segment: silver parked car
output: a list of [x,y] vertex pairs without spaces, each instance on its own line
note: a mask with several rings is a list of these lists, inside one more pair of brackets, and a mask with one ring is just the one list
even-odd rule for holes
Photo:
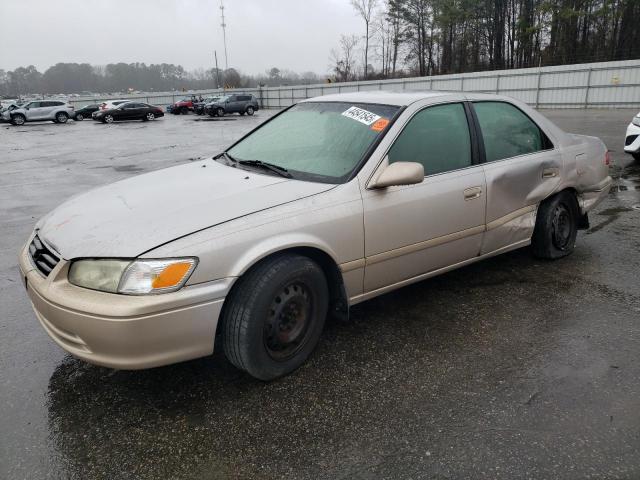
[[255,96],[250,94],[236,94],[217,97],[204,105],[204,112],[211,116],[217,116],[221,117],[228,113],[238,113],[242,115],[246,114],[251,116],[257,111],[259,110],[259,103]]
[[74,107],[68,103],[58,100],[39,100],[29,102],[17,108],[10,110],[6,110],[2,112],[3,120],[8,121],[15,125],[22,125],[27,122],[40,121],[52,121],[56,123],[66,123],[68,119],[74,117]]
[[227,358],[237,367],[264,381],[279,377],[299,367],[315,349],[327,315],[346,317],[350,306],[392,290],[530,244],[534,256],[556,260],[573,252],[578,229],[588,226],[587,213],[607,195],[610,187],[608,150],[598,138],[566,134],[538,112],[513,99],[491,95],[452,93],[405,93],[365,92],[327,96],[303,101],[278,114],[213,158],[130,178],[72,198],[41,219],[20,254],[19,265],[39,322],[56,343],[73,355],[99,365],[127,369],[148,368],[212,354],[216,335],[220,335]]

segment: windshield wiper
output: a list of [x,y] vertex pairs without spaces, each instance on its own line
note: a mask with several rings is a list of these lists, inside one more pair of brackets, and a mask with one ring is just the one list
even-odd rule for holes
[[238,164],[246,166],[251,166],[261,168],[275,173],[286,178],[293,178],[286,168],[277,165],[262,161],[258,160],[235,160]]
[[286,178],[293,178],[286,168],[267,162],[265,162],[258,160],[240,160],[235,158],[225,151],[220,154],[217,158],[224,156],[236,164],[245,166],[256,167],[268,170]]

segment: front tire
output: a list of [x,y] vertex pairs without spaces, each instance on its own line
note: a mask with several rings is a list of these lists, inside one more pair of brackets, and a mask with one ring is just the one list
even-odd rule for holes
[[15,114],[11,119],[11,123],[16,126],[20,126],[24,125],[26,121],[26,117],[24,115],[20,114]]
[[256,266],[239,279],[225,303],[222,319],[223,341],[225,355],[232,364],[256,378],[265,381],[272,380],[292,372],[303,364],[315,348],[322,332],[327,314],[329,299],[327,282],[322,270],[313,260],[300,255],[279,255],[267,259]]
[[580,215],[579,208],[575,196],[567,191],[563,191],[542,202],[538,210],[534,232],[532,238],[532,251],[535,257],[546,259],[558,259],[569,255],[574,251],[578,227],[578,222]]
[[221,107],[219,107],[215,109],[216,116],[220,117],[224,117],[225,113],[225,110]]

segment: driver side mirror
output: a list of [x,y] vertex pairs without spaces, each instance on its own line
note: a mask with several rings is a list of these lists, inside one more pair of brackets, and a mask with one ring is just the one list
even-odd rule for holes
[[421,163],[413,162],[396,162],[389,164],[387,159],[383,162],[387,165],[381,165],[382,170],[376,178],[369,184],[369,188],[383,188],[391,186],[400,186],[418,184],[424,180],[424,168]]

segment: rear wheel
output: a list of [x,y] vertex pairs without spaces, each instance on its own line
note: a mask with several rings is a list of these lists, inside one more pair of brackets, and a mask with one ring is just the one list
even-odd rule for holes
[[316,347],[323,328],[328,308],[329,294],[326,279],[320,267],[307,257],[296,255],[281,255],[267,259],[256,266],[239,279],[225,303],[222,321],[224,352],[230,362],[240,369],[261,380],[271,380],[287,374],[301,366]]
[[575,247],[575,242],[577,234],[579,216],[579,207],[575,197],[572,193],[564,191],[544,201],[540,206],[538,210],[535,227],[532,239],[532,250],[534,255],[539,258],[550,259],[556,259],[564,257],[572,253]]
[[149,113],[148,112],[144,118],[145,121],[151,121],[155,119],[155,117],[154,113],[150,112]]
[[248,106],[246,110],[246,113],[250,116],[252,116],[254,113],[255,112],[254,107],[250,106]]
[[180,111],[181,114],[184,115],[188,114],[188,108],[186,107],[182,107]]
[[65,123],[66,123],[69,117],[68,116],[65,112],[58,112],[55,116],[55,122],[64,124]]
[[17,114],[11,117],[11,123],[14,125],[19,126],[23,125],[26,121],[26,117],[21,114]]

